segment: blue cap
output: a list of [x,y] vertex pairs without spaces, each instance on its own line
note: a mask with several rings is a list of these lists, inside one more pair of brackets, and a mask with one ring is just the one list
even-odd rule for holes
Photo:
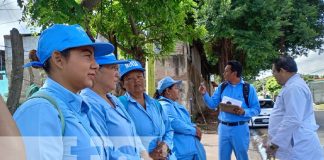
[[142,67],[141,63],[135,60],[130,60],[129,63],[125,64],[121,64],[119,67],[120,71],[120,76],[121,78],[126,74],[132,71],[136,70],[143,71],[144,73],[145,69]]
[[38,46],[36,55],[40,61],[35,61],[25,64],[24,67],[36,66],[41,67],[43,66],[47,59],[49,59],[54,51],[61,51],[72,48],[86,46],[90,46],[94,48],[94,57],[106,55],[108,53],[112,53],[114,50],[114,46],[109,43],[93,43],[89,37],[80,25],[69,25],[59,24],[55,24],[42,32],[38,41]]
[[175,84],[180,84],[183,82],[180,80],[175,80],[170,77],[171,76],[167,76],[165,77],[158,82],[158,85],[157,90],[159,94],[162,94],[165,89]]
[[117,60],[114,54],[112,53],[109,54],[104,56],[97,57],[95,58],[96,62],[100,65],[104,65],[117,64],[125,64],[130,62],[127,60]]

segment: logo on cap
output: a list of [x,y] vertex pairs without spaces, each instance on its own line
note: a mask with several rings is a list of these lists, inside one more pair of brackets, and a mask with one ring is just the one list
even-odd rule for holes
[[137,62],[136,64],[136,61],[131,61],[130,63],[126,64],[125,65],[126,68],[135,67],[139,66]]

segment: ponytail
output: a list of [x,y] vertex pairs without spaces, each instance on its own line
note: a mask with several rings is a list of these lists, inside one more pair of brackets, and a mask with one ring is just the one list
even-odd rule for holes
[[156,90],[153,96],[154,97],[152,98],[159,99],[160,95],[161,96],[158,91],[159,90]]

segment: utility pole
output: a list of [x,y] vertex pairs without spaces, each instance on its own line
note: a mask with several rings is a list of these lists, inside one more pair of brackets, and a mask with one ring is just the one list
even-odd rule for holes
[[7,101],[7,105],[11,114],[13,114],[17,108],[19,104],[20,97],[22,88],[23,76],[23,67],[22,67],[24,63],[24,53],[22,37],[19,32],[16,28],[13,28],[10,32],[11,43],[12,53],[12,67],[9,85],[9,92]]

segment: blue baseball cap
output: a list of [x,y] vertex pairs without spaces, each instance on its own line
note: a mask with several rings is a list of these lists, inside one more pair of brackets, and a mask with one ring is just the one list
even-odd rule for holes
[[90,46],[94,48],[94,57],[105,55],[114,51],[114,46],[109,43],[93,43],[87,34],[80,25],[69,25],[59,24],[55,24],[42,32],[38,41],[38,46],[36,54],[39,60],[40,61],[35,61],[25,64],[24,67],[28,67],[33,66],[43,67],[43,66],[47,59],[49,59],[54,51],[58,51],[60,52],[68,49],[77,47]]
[[157,90],[159,94],[162,94],[165,89],[175,84],[180,84],[183,82],[180,80],[175,80],[170,77],[171,76],[167,76],[165,77],[158,82],[158,85]]
[[146,70],[142,67],[141,63],[135,60],[130,60],[129,63],[125,64],[121,64],[119,67],[120,75],[121,78],[128,73],[132,71],[137,70],[144,72]]
[[110,54],[102,56],[96,57],[95,58],[96,62],[100,65],[104,65],[117,64],[125,64],[130,62],[127,60],[117,60],[114,54],[112,53],[110,53]]

